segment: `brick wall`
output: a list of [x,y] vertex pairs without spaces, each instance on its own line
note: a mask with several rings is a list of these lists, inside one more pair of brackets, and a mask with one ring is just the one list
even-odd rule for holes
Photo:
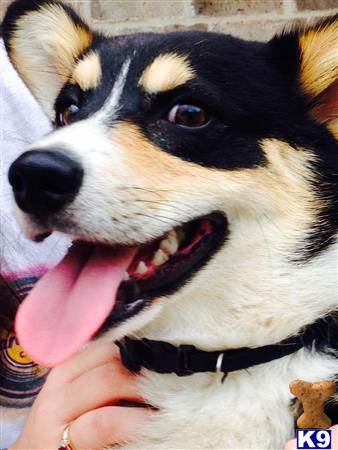
[[[187,29],[195,29],[226,32],[244,38],[260,40],[266,40],[286,24],[296,20],[306,21],[338,12],[338,0],[172,0],[70,0],[69,3],[95,28],[110,34],[116,34],[140,31],[167,31]],[[11,0],[0,0],[1,9],[0,14],[2,14]]]

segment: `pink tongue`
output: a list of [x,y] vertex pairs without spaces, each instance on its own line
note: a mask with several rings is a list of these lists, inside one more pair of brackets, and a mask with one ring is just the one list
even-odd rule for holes
[[123,277],[135,254],[136,250],[131,248],[118,250],[100,246],[93,247],[82,243],[76,243],[64,259],[41,279],[19,308],[16,318],[16,332],[20,344],[35,362],[45,366],[55,366],[75,354],[97,331],[104,322],[115,304],[117,291]]

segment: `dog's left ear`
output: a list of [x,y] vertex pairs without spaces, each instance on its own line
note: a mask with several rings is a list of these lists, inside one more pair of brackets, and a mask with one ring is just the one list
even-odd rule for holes
[[322,20],[308,27],[299,27],[274,38],[270,43],[279,56],[284,60],[283,63],[292,73],[293,80],[296,72],[298,85],[308,100],[311,115],[318,121],[327,125],[333,131],[333,122],[338,116],[338,15]]
[[53,108],[55,100],[62,87],[69,77],[77,58],[93,43],[93,34],[88,27],[77,15],[73,9],[58,1],[52,0],[16,0],[10,5],[3,22],[3,32],[6,49],[13,64],[23,80],[49,116],[53,119]]

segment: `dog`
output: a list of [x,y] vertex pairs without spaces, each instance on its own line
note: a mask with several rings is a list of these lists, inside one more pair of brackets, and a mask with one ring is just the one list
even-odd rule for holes
[[[10,167],[9,178],[18,208],[18,218],[27,237],[40,242],[56,229],[72,237],[74,244],[63,262],[44,277],[18,311],[16,326],[20,343],[37,362],[51,367],[69,357],[91,338],[118,342],[124,364],[139,375],[141,395],[157,409],[152,420],[139,433],[136,441],[121,446],[127,449],[281,449],[293,435],[300,406],[289,390],[289,382],[299,378],[307,381],[336,380],[338,369],[337,264],[338,191],[337,106],[337,17],[326,18],[308,26],[296,26],[264,43],[250,42],[222,34],[193,31],[160,34],[146,33],[109,37],[93,32],[71,8],[55,0],[17,0],[9,7],[3,23],[4,43],[14,66],[55,126],[55,130],[27,149]],[[335,424],[337,408],[334,398],[327,406]]]

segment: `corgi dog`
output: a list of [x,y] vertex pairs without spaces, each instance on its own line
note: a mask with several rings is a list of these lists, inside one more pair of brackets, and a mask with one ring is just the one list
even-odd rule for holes
[[[329,17],[308,26],[296,26],[264,43],[247,41],[223,34],[194,31],[166,33],[145,33],[108,37],[91,30],[69,5],[53,0],[16,0],[10,5],[3,23],[4,43],[14,66],[56,128],[25,151],[11,166],[9,176],[22,228],[28,238],[39,242],[56,230],[70,235],[74,243],[65,259],[39,282],[17,313],[16,328],[21,345],[40,364],[52,367],[76,353],[90,338],[118,342],[124,364],[138,375],[141,395],[156,409],[148,425],[139,430],[135,441],[121,445],[126,449],[281,449],[294,434],[300,407],[288,384],[297,378],[307,381],[336,380],[338,370],[337,257],[338,199],[337,96],[337,17]],[[338,406],[333,398],[327,405],[327,414],[337,424]]]

